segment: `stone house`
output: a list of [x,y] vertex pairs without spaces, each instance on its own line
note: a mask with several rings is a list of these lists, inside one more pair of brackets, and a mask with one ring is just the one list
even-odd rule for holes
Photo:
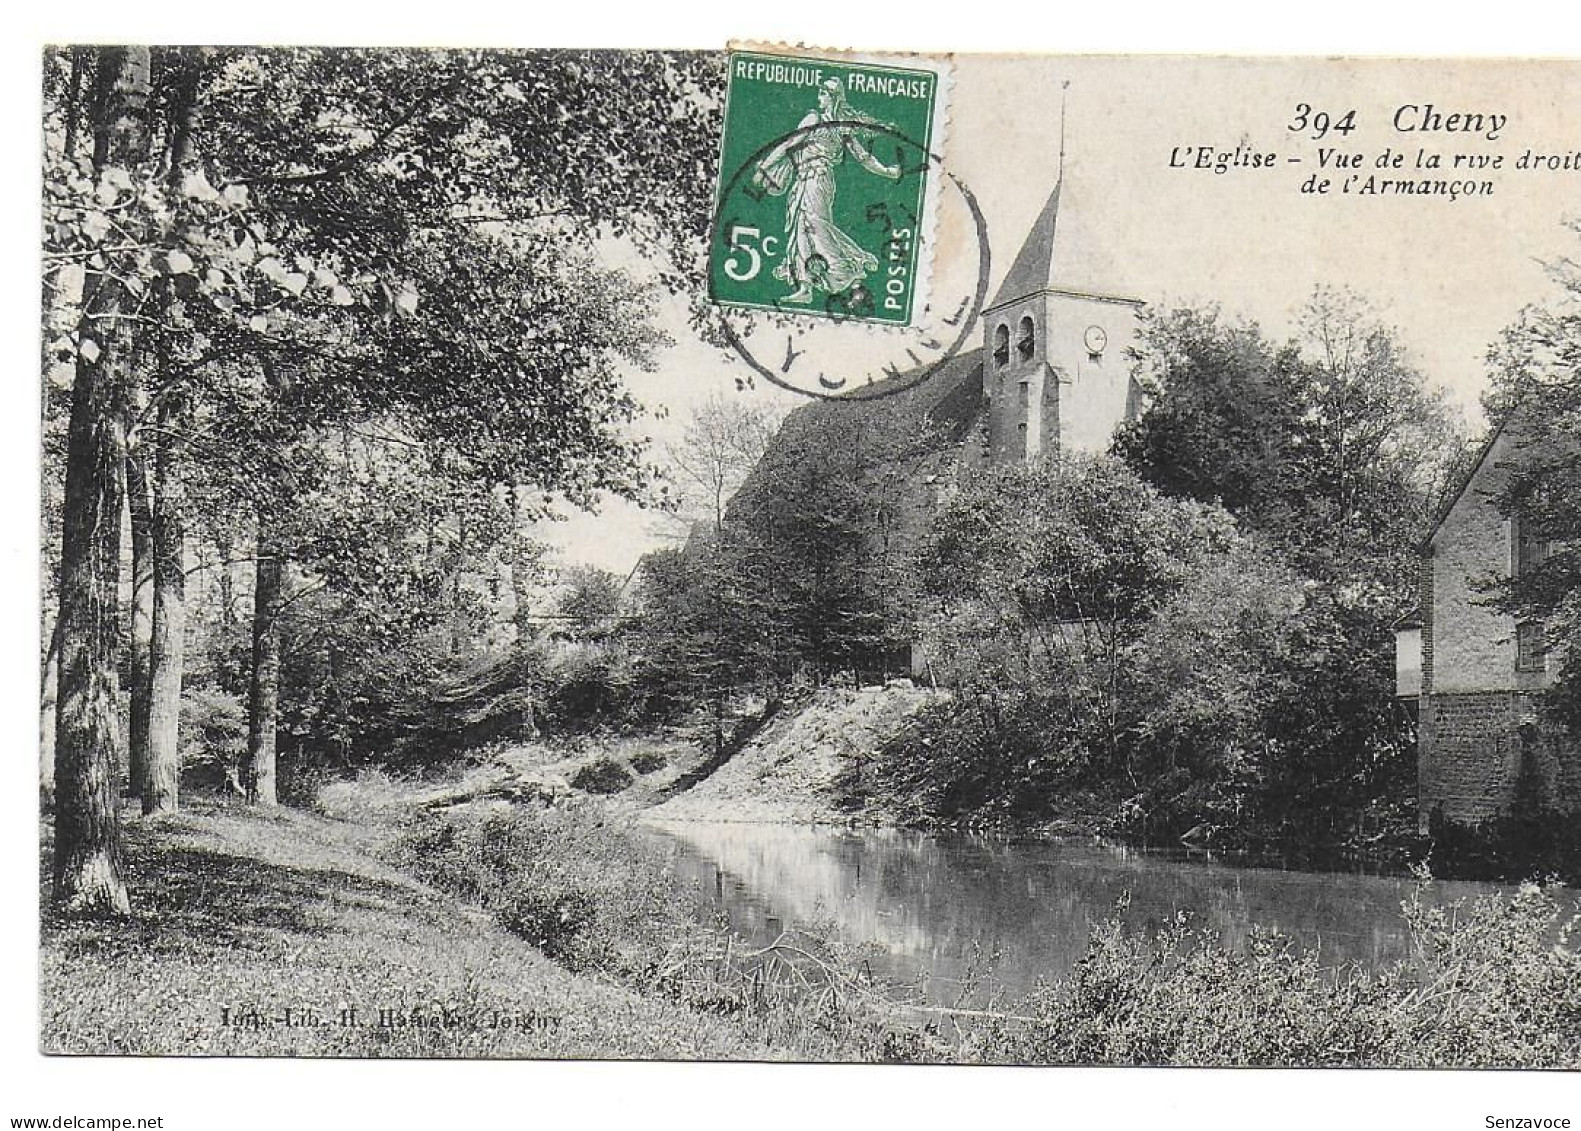
[[1416,705],[1419,723],[1419,814],[1424,831],[1435,809],[1454,822],[1472,825],[1510,809],[1523,795],[1564,811],[1581,808],[1581,751],[1543,718],[1539,698],[1553,680],[1540,622],[1518,620],[1488,604],[1488,585],[1534,567],[1550,553],[1550,544],[1517,515],[1504,515],[1498,501],[1520,444],[1519,427],[1508,423],[1495,431],[1421,546],[1420,615],[1399,625],[1397,633],[1397,693]]

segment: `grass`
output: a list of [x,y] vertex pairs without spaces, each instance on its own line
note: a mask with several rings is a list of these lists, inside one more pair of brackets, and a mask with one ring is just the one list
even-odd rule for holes
[[[47,1053],[765,1059],[1059,1064],[1330,1065],[1581,1068],[1581,957],[1571,939],[1576,919],[1552,893],[1537,887],[1436,908],[1419,899],[1402,909],[1413,940],[1411,959],[1384,970],[1328,967],[1272,934],[1232,952],[1184,916],[1152,935],[1104,924],[1070,976],[1016,1002],[992,994],[987,1008],[943,1019],[866,974],[862,952],[825,933],[794,931],[752,949],[706,918],[658,845],[601,802],[574,798],[511,804],[495,799],[432,812],[420,807],[434,788],[374,774],[323,792],[330,815],[212,805],[162,820],[128,822],[129,868],[136,917],[123,922],[45,918],[41,956],[41,1045]],[[284,1009],[314,1013],[321,1024],[282,1025]],[[256,1015],[277,1023],[257,1028],[227,1022]],[[356,1009],[359,1025],[339,1024],[344,1009]],[[380,1010],[407,1023],[379,1025]]]
[[861,975],[861,957],[822,937],[779,941],[768,953],[734,950],[728,935],[700,928],[694,898],[642,839],[592,805],[439,816],[411,829],[402,843],[411,867],[481,906],[574,969],[596,970],[642,991],[725,1012],[750,1032],[812,1058],[1043,1064],[1581,1068],[1581,956],[1571,943],[1577,916],[1553,892],[1528,884],[1515,893],[1431,907],[1420,889],[1402,911],[1413,944],[1410,959],[1376,972],[1358,964],[1334,969],[1275,933],[1256,934],[1244,949],[1231,949],[1184,913],[1155,934],[1127,931],[1115,920],[1100,926],[1072,975],[1016,1002],[992,993],[987,1008],[956,1013],[935,1028],[896,988],[873,984]]
[[[376,858],[388,832],[377,824],[334,820],[294,811],[268,816],[216,805],[161,821],[128,821],[128,866],[136,916],[124,922],[45,918],[41,943],[41,1049],[48,1053],[87,1054],[651,1058],[773,1058],[785,1054],[713,1016],[603,980],[571,973],[473,907],[405,875]],[[323,1024],[295,1028],[280,1024],[286,1009],[315,1012]],[[276,1023],[259,1029],[225,1022],[246,1017],[249,1007]],[[381,1009],[408,1019],[404,1025],[378,1025]],[[340,1010],[356,1009],[358,1025],[340,1025]]]
[[842,944],[829,931],[795,928],[765,946],[749,947],[703,913],[700,893],[680,881],[650,835],[635,831],[600,805],[574,802],[552,806],[529,805],[432,815],[410,824],[398,843],[395,857],[415,874],[489,912],[501,924],[571,970],[605,977],[649,997],[677,1002],[693,1010],[726,1017],[742,1033],[806,1060],[883,1060],[911,1058],[920,1030],[901,1009],[905,990],[874,980],[859,948]]

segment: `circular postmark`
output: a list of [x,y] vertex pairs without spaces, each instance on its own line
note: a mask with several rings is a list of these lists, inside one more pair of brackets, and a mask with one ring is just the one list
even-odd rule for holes
[[[991,263],[986,221],[973,193],[959,178],[944,170],[941,158],[891,125],[864,119],[814,122],[777,136],[753,150],[721,185],[710,240],[709,300],[716,307],[718,336],[760,377],[779,387],[821,400],[865,400],[901,393],[919,386],[967,347],[984,304]],[[884,182],[916,181],[908,193],[846,188],[838,212],[830,167],[848,153]],[[930,195],[925,180],[933,179],[950,191]],[[752,292],[734,284],[743,280],[762,283]]]

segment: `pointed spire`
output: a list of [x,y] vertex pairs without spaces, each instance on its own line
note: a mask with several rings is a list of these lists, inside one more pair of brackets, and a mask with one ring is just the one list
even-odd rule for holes
[[1068,79],[1062,83],[1059,131],[1059,146],[1055,187],[1031,229],[989,309],[1052,287],[1053,254],[1065,160],[1065,130],[1067,94],[1070,83]]
[[1030,230],[988,310],[1052,287],[1053,255],[1063,177],[1061,177]]
[[1065,154],[1067,94],[1070,82],[1066,79],[1062,84],[1060,124],[1060,135],[1059,158],[1057,169],[1056,184],[1063,180],[1063,171]]
[[[1066,81],[1062,87],[1056,183],[987,310],[992,310],[1027,297],[1048,291],[1137,302],[1115,287],[1118,280],[1100,232],[1096,230],[1090,210],[1084,215],[1080,170],[1073,187],[1066,184]],[[1060,215],[1062,197],[1071,211],[1061,224]],[[1059,276],[1056,280],[1056,234],[1059,239]]]

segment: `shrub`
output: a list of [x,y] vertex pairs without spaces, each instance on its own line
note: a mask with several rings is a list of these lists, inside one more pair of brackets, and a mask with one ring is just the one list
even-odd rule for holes
[[605,820],[603,816],[575,803],[552,808],[526,805],[484,817],[432,817],[419,822],[404,834],[397,849],[400,862],[427,880],[486,907],[506,927],[572,968],[596,968],[629,979],[654,966],[672,943],[697,925],[697,894],[685,892],[649,846]]
[[427,816],[407,830],[396,847],[397,862],[420,877],[490,910],[500,923],[570,969],[597,971],[637,990],[679,1000],[696,1009],[733,1018],[752,1035],[806,1058],[873,1059],[936,1059],[941,1047],[893,1019],[888,987],[872,978],[863,952],[837,943],[829,931],[793,931],[767,947],[750,948],[704,917],[699,893],[677,877],[662,847],[650,837],[613,825],[593,805],[571,803],[553,807],[519,806],[504,814]]
[[668,760],[664,752],[654,749],[642,749],[632,756],[629,763],[632,770],[639,774],[645,775],[653,773],[663,769],[668,765]]
[[181,708],[181,756],[183,781],[203,789],[220,790],[225,788],[227,777],[239,763],[246,748],[246,711],[239,698],[215,687],[193,686],[183,689]]
[[583,765],[571,779],[572,786],[589,793],[604,795],[619,793],[630,787],[635,779],[631,772],[621,763],[607,756],[603,756]]
[[1509,899],[1494,895],[1438,907],[1427,907],[1419,891],[1402,909],[1412,937],[1412,958],[1375,975],[1355,966],[1331,971],[1275,934],[1255,932],[1243,950],[1231,950],[1183,914],[1150,939],[1110,922],[1096,930],[1089,950],[1064,983],[1044,988],[970,1040],[981,1060],[1041,1063],[1113,1064],[1569,1068],[1581,1067],[1581,956],[1568,945],[1577,919],[1549,893],[1529,884]]
[[548,674],[548,691],[545,707],[545,725],[559,733],[576,733],[607,726],[620,727],[632,722],[639,711],[636,668],[628,652],[617,644],[607,643],[567,644],[553,654]]

